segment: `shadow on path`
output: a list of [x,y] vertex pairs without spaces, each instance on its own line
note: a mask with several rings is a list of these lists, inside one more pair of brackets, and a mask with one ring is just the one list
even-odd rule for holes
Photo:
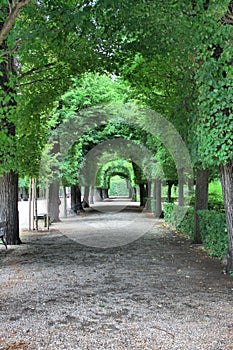
[[[9,247],[8,253],[0,246],[1,271],[0,278],[1,295],[0,304],[1,329],[0,334],[0,349],[61,349],[88,349],[92,350],[101,349],[126,350],[130,349],[203,350],[233,350],[233,320],[232,316],[233,298],[233,280],[221,273],[221,265],[217,259],[210,258],[189,241],[163,226],[163,221],[154,219],[151,214],[134,212],[130,207],[125,211],[114,213],[93,211],[79,216],[71,216],[59,223],[60,229],[37,233],[24,233],[23,238],[25,244],[15,247]],[[86,227],[89,243],[93,242],[90,233],[92,229],[95,234],[95,241],[103,242],[111,235],[111,241],[117,233],[123,238],[123,233],[132,237],[134,229],[137,233],[144,230],[142,235],[128,244],[108,247],[98,247],[82,244],[76,240],[78,235],[84,239],[84,230],[80,227]],[[97,225],[105,229],[105,234],[101,234],[101,229],[96,230]],[[150,228],[145,230],[147,224]]]

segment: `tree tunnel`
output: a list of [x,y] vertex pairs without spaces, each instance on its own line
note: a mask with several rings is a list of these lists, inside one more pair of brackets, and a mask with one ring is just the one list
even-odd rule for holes
[[[138,187],[138,197],[133,189],[134,197],[138,199],[141,207],[145,207],[149,210],[153,209],[156,216],[161,216],[161,186],[170,176],[174,179],[174,172],[178,173],[175,177],[183,184],[188,178],[192,178],[192,168],[187,151],[179,135],[169,122],[149,109],[129,104],[112,104],[92,108],[87,111],[82,111],[78,114],[68,118],[55,131],[55,135],[48,144],[52,143],[59,138],[60,146],[59,156],[53,155],[59,162],[59,176],[62,181],[63,185],[71,187],[71,206],[81,210],[94,202],[94,200],[100,201],[108,196],[109,181],[113,174],[119,174],[123,177],[127,176],[131,189]],[[118,160],[123,160],[129,164],[121,168],[119,162],[116,169],[112,163]],[[164,147],[168,150],[169,156],[162,154]],[[58,203],[52,203],[51,208],[56,207]],[[80,193],[81,187],[84,193]],[[83,196],[83,203],[80,202]],[[131,170],[128,169],[130,163]],[[72,193],[79,194],[74,196]]]
[[[119,178],[121,178],[125,180],[129,198],[132,198],[132,188],[135,186],[134,181],[134,177],[133,168],[131,162],[121,159],[115,161],[109,162],[104,165],[100,171],[101,171],[100,178],[102,178],[102,184],[104,191],[107,195],[105,198],[109,197],[109,195],[111,191],[111,181],[113,177],[119,176]],[[114,193],[115,196],[118,193]],[[123,195],[126,195],[126,191],[125,194]]]

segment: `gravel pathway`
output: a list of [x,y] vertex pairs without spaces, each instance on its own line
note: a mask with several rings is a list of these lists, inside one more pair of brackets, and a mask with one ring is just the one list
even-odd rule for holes
[[[122,222],[135,221],[139,214],[130,210],[113,214],[90,212],[82,216],[71,216],[49,232],[31,233],[26,232],[22,235],[23,245],[11,247],[6,251],[0,245],[0,318],[1,322],[0,335],[0,349],[63,350],[99,350],[103,349],[122,350],[130,349],[151,350],[163,349],[172,350],[228,350],[233,349],[233,279],[222,274],[222,268],[218,260],[210,258],[187,240],[164,227],[162,220],[155,220],[148,214],[141,214],[136,226],[129,224],[122,227]],[[119,234],[124,230],[125,236],[137,228],[145,231],[145,223],[151,223],[147,232],[136,240],[118,247],[111,246],[103,248],[80,244],[79,239],[74,238],[74,231],[84,237],[81,227],[85,225],[88,234],[88,221],[93,228],[93,220],[106,222],[107,214],[115,233],[118,227]],[[111,227],[107,230],[111,237]],[[71,228],[76,227],[70,236]],[[99,242],[96,236],[94,242]]]

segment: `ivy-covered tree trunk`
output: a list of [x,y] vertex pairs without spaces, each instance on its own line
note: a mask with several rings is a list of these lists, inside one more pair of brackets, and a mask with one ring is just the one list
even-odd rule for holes
[[233,162],[229,160],[227,164],[223,165],[220,166],[221,182],[225,208],[226,216],[227,227],[228,237],[228,242],[227,261],[226,272],[229,273],[233,271]]
[[198,211],[200,210],[204,210],[208,209],[208,187],[209,173],[208,169],[203,169],[199,168],[197,169],[196,182],[195,200],[194,221],[194,243],[198,244],[202,243],[202,239],[201,234],[199,220]]
[[19,235],[19,229],[18,206],[18,176],[15,172],[11,171],[11,172],[3,174],[0,178],[0,221],[7,221],[7,229],[6,233],[7,237],[7,243],[14,245],[20,244],[21,242]]
[[49,214],[50,220],[52,223],[55,222],[59,222],[60,220],[59,215],[60,211],[59,210],[59,206],[61,203],[59,196],[59,187],[60,183],[58,179],[57,181],[56,181],[49,186],[49,204],[48,206],[49,210]]

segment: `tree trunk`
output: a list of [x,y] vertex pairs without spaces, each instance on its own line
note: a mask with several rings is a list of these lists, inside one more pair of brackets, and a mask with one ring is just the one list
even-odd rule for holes
[[208,190],[209,170],[207,169],[197,169],[196,180],[195,202],[194,221],[194,243],[200,244],[202,241],[198,214],[198,210],[207,210],[208,208]]
[[83,204],[83,208],[89,208],[89,196],[90,188],[89,186],[85,186],[84,193]]
[[174,182],[170,180],[168,180],[167,183],[168,187],[167,194],[167,199],[170,204],[172,201],[171,195],[172,187]]
[[90,193],[90,204],[94,204],[94,188],[92,185]]
[[179,206],[184,206],[184,179],[183,168],[179,169],[178,170],[178,202]]
[[145,206],[146,200],[146,191],[145,187],[143,183],[141,183],[140,185],[139,183],[140,198],[140,206],[143,207]]
[[162,197],[161,199],[162,187],[161,180],[155,180],[155,193],[156,199],[155,212],[155,216],[156,218],[160,218],[162,213]]
[[188,182],[188,196],[191,197],[193,193],[193,179],[189,179]]
[[151,211],[151,181],[148,181],[146,187],[146,198],[147,196],[146,205],[146,210]]
[[152,194],[153,200],[156,200],[156,180],[153,180],[153,190]]
[[[11,170],[10,172],[4,173],[0,179],[0,220],[7,222],[6,234],[7,238],[7,243],[13,245],[22,243],[19,237],[18,199],[18,174]],[[15,135],[15,125],[8,118],[9,111],[13,111],[16,106],[16,102],[14,98],[17,93],[14,87],[12,87],[13,77],[16,76],[16,68],[13,55],[8,54],[0,61],[0,80],[1,98],[0,105],[1,111],[0,126],[0,130],[5,129],[7,133],[6,135],[13,138]],[[0,50],[8,51],[8,44],[6,39],[0,45]],[[10,11],[10,7],[3,5],[2,11]],[[9,151],[9,157],[13,157],[14,148]],[[0,28],[1,30],[4,24],[1,15],[0,24]],[[9,101],[4,103],[4,97],[9,97]]]
[[34,182],[35,188],[34,186],[35,195],[34,200],[35,216],[35,228],[38,232],[38,213],[37,198],[37,181],[38,180],[34,179],[35,183]]
[[49,186],[49,206],[48,204],[49,212],[50,222],[58,222],[60,221],[59,216],[59,206],[61,203],[59,196],[59,185],[60,183],[58,179],[57,181],[56,181]]
[[133,194],[131,185],[129,182],[128,187],[128,195],[129,199],[132,199],[132,192]]
[[107,187],[106,189],[103,189],[103,199],[105,199],[109,198],[109,195]]
[[71,188],[71,207],[75,213],[79,213],[84,210],[82,206],[81,195],[81,189],[79,185],[72,185]]
[[231,161],[227,161],[229,162],[225,165],[220,165],[220,170],[222,189],[224,201],[225,210],[226,214],[226,218],[228,237],[228,242],[227,261],[226,272],[229,273],[233,271],[233,162]]
[[67,186],[63,185],[63,191],[64,205],[64,210],[63,215],[66,219],[67,215],[67,196],[66,187]]
[[103,192],[101,188],[96,188],[95,191],[95,199],[98,203],[98,201],[102,201],[103,199]]
[[7,243],[11,245],[16,245],[21,243],[19,235],[19,229],[18,206],[18,174],[12,171],[8,173],[4,173],[0,180],[0,221],[7,221],[7,228],[6,233],[7,239]]
[[24,201],[28,201],[29,195],[29,189],[26,187],[24,187],[23,192],[23,199]]
[[132,201],[135,201],[136,203],[137,199],[137,189],[134,187],[132,190]]

